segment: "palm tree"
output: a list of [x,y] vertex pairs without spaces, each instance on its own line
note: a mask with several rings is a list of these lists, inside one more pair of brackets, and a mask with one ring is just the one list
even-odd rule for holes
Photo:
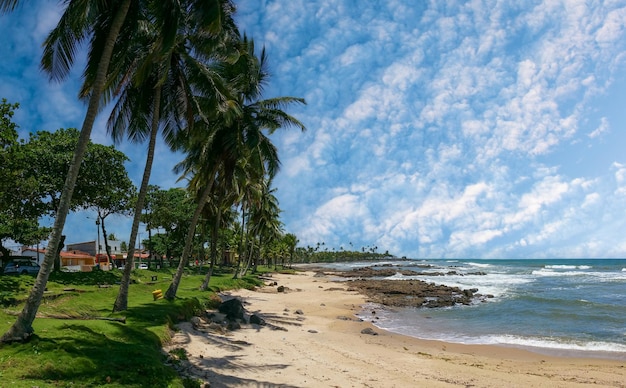
[[[118,63],[116,81],[111,84],[121,91],[121,98],[112,113],[109,123],[114,139],[119,141],[126,135],[134,141],[142,141],[149,135],[147,159],[135,209],[126,264],[119,292],[112,311],[126,310],[136,239],[150,177],[157,135],[161,126],[166,142],[172,146],[180,129],[193,123],[196,116],[205,114],[199,111],[193,91],[202,86],[204,92],[210,95],[215,104],[209,108],[214,110],[221,99],[219,80],[205,63],[218,54],[227,53],[229,37],[237,32],[232,16],[234,8],[229,0],[215,0],[208,2],[196,0],[178,2],[158,2],[155,8],[156,22],[151,25],[146,23],[143,35],[136,40],[138,50],[129,49]],[[206,4],[213,5],[207,9]],[[189,8],[194,12],[188,13]]]
[[244,35],[239,43],[240,55],[236,63],[225,63],[217,69],[231,87],[234,98],[229,111],[218,114],[213,120],[194,128],[194,132],[183,146],[187,156],[174,171],[183,172],[183,176],[194,173],[201,174],[200,180],[204,181],[206,186],[200,198],[188,231],[182,257],[173,280],[165,294],[166,299],[174,299],[187,262],[195,229],[203,208],[208,199],[217,171],[223,171],[227,180],[239,161],[247,157],[254,151],[259,153],[259,159],[263,161],[269,174],[274,175],[279,166],[278,157],[274,146],[264,132],[266,129],[270,134],[279,128],[293,126],[305,130],[304,125],[283,111],[283,107],[296,103],[305,104],[304,98],[284,97],[263,100],[259,99],[268,76],[265,49],[257,59],[254,50],[254,42]]
[[[43,296],[49,276],[54,264],[54,257],[61,245],[62,233],[70,206],[73,191],[89,140],[95,119],[99,110],[100,98],[104,89],[107,73],[116,42],[124,24],[131,25],[126,18],[131,8],[131,0],[112,1],[86,1],[70,0],[58,24],[51,32],[46,40],[41,64],[43,69],[49,73],[51,79],[62,79],[67,76],[73,63],[77,47],[90,37],[89,60],[98,65],[85,68],[95,80],[90,88],[88,108],[82,125],[80,137],[66,178],[52,232],[41,268],[25,305],[16,321],[0,339],[1,342],[23,341],[28,339],[34,332],[32,325]],[[1,0],[0,9],[4,12],[14,9],[18,0]]]
[[287,246],[288,247],[289,257],[289,263],[290,267],[293,262],[294,255],[296,250],[296,247],[299,241],[296,235],[294,234],[289,233],[285,235],[284,234],[283,240]]
[[203,209],[203,216],[207,219],[210,226],[210,258],[209,269],[200,287],[200,290],[207,290],[213,272],[214,266],[217,260],[217,249],[220,229],[232,222],[234,215],[232,211],[232,205],[236,200],[236,191],[231,189],[229,182],[219,179],[212,185],[212,191],[209,199]]
[[[265,243],[270,244],[276,239],[280,237],[282,230],[282,224],[279,219],[281,210],[278,205],[278,201],[274,194],[277,189],[271,188],[272,182],[272,178],[264,179],[261,183],[261,189],[259,199],[252,208],[250,218],[252,235],[251,241],[255,241],[258,237],[259,245],[259,254]],[[239,275],[243,276],[247,273],[252,261],[252,254],[250,254],[248,260]],[[254,261],[253,272],[256,272],[258,263],[260,256]]]
[[0,14],[5,13],[7,13],[13,11],[17,6],[19,2],[19,0],[0,0]]

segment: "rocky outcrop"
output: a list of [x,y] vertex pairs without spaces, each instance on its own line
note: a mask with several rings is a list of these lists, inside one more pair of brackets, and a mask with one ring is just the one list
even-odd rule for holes
[[443,285],[438,285],[417,280],[375,280],[371,279],[365,280],[352,280],[347,283],[351,286],[351,289],[362,293],[368,297],[370,302],[376,303],[388,306],[401,307],[421,307],[432,308],[453,306],[458,304],[467,305],[484,299],[490,297],[477,294],[478,289],[473,289],[463,290],[457,287],[451,287]]
[[[348,278],[381,278],[393,276],[399,274],[405,276],[447,276],[451,275],[462,276],[467,276],[471,275],[478,276],[486,275],[486,273],[480,271],[463,274],[453,270],[445,272],[437,271],[417,271],[404,269],[402,270],[396,268],[380,265],[382,266],[374,266],[362,267],[346,271],[340,271],[332,272],[333,275]],[[419,268],[430,268],[430,266],[424,265]]]

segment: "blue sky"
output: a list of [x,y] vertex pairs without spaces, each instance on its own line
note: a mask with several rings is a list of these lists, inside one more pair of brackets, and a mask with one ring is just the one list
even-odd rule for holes
[[[272,77],[265,96],[303,96],[309,105],[288,111],[306,124],[308,131],[280,130],[274,137],[283,166],[275,181],[286,230],[297,235],[302,246],[324,242],[329,248],[373,246],[412,258],[431,257],[517,258],[532,257],[626,257],[626,197],[626,1],[478,1],[236,0],[238,25],[261,46],[267,47]],[[60,16],[56,1],[36,1],[0,19],[3,53],[0,57],[0,97],[22,104],[14,119],[24,132],[81,126],[85,107],[76,100],[81,66],[66,83],[49,83],[38,69],[42,41]],[[161,146],[151,183],[167,188],[178,184],[170,168],[181,158]],[[82,214],[71,215],[65,230],[69,242],[95,239],[95,225]],[[133,161],[128,166],[133,181],[140,183],[146,146],[120,145]],[[92,137],[95,142],[110,144],[104,127],[107,111],[98,118]],[[118,218],[109,223],[108,229],[127,240],[130,220]]]

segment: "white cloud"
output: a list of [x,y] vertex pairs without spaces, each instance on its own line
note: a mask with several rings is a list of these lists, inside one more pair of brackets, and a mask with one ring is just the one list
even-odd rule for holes
[[[610,88],[624,73],[626,62],[626,6],[618,2],[542,1],[532,2],[417,2],[406,0],[380,2],[312,1],[276,0],[238,3],[240,27],[261,46],[267,46],[272,74],[267,90],[268,96],[284,95],[305,97],[309,105],[292,111],[308,128],[307,132],[288,131],[275,134],[283,167],[276,181],[287,230],[296,233],[304,245],[324,241],[328,244],[378,245],[380,249],[407,256],[457,256],[510,257],[626,254],[619,231],[626,227],[626,161],[618,146],[626,137],[612,128],[623,119],[617,111],[598,102],[605,92],[615,93],[606,100],[625,100],[622,88]],[[34,54],[54,18],[54,5],[41,8],[37,18],[27,17],[26,9],[18,13],[25,27],[11,20],[9,27],[0,26],[0,32],[13,37],[9,45],[23,63],[0,61],[0,93],[18,97],[24,106],[19,115],[23,127],[80,126],[84,107],[75,101],[76,82],[46,87]],[[172,183],[171,165],[179,159],[162,148],[155,183]],[[141,147],[123,146],[133,159],[132,172],[140,178],[145,150]],[[100,116],[93,139],[108,141],[103,133],[104,119]],[[581,162],[579,143],[591,153]]]
[[600,136],[604,134],[610,130],[610,125],[607,120],[606,117],[602,117],[600,121],[600,125],[590,133],[589,132],[588,137],[592,138],[592,139]]

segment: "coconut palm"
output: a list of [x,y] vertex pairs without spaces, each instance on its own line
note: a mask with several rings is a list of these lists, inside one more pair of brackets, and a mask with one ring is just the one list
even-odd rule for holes
[[184,175],[198,174],[198,179],[204,182],[205,186],[191,221],[181,259],[176,273],[165,295],[169,300],[175,297],[182,274],[187,263],[195,228],[209,196],[218,171],[224,171],[223,178],[228,179],[238,162],[249,157],[253,153],[258,153],[258,160],[262,161],[268,174],[274,175],[280,165],[275,147],[264,132],[270,134],[282,127],[295,126],[305,131],[304,125],[281,109],[295,103],[305,104],[304,98],[283,97],[261,100],[262,91],[268,76],[265,49],[258,58],[254,50],[254,42],[244,35],[239,43],[240,55],[235,63],[225,63],[218,67],[218,71],[230,86],[235,97],[230,110],[223,112],[202,125],[194,126],[194,131],[183,145],[187,157],[174,169]]
[[19,0],[0,0],[0,13],[7,13],[12,11],[18,6],[19,2]]
[[[229,35],[236,35],[236,27],[232,18],[234,8],[230,1],[220,0],[205,2],[198,0],[190,0],[178,2],[160,2],[154,7],[155,23],[144,23],[143,34],[135,39],[136,49],[129,48],[120,59],[110,86],[120,90],[120,98],[113,110],[109,122],[109,127],[114,139],[118,141],[127,136],[133,141],[142,141],[149,136],[148,152],[132,225],[126,264],[119,292],[112,311],[127,310],[128,291],[139,224],[149,183],[157,136],[160,128],[167,143],[171,145],[181,128],[189,127],[196,117],[205,115],[198,108],[194,93],[200,90],[211,98],[213,105],[204,108],[213,111],[223,99],[218,76],[211,72],[207,63],[228,52]],[[214,5],[207,9],[206,4]]]
[[[259,197],[252,208],[249,221],[252,225],[250,229],[252,232],[251,241],[255,241],[258,237],[259,245],[259,254],[265,243],[270,243],[275,239],[279,238],[282,232],[282,224],[279,219],[281,210],[278,205],[278,201],[274,194],[277,190],[271,187],[273,179],[269,179],[264,179],[261,183],[261,189]],[[255,250],[251,249],[248,259],[239,276],[244,276],[247,272],[251,264],[254,251]],[[260,256],[254,262],[254,266],[253,271],[256,272],[258,263]]]
[[[212,191],[208,200],[204,207],[202,217],[207,220],[210,230],[210,258],[209,269],[200,287],[200,290],[207,290],[217,258],[217,249],[220,229],[231,223],[234,217],[232,206],[237,200],[238,190],[233,190],[231,182],[218,178],[212,186]],[[202,190],[203,186],[198,189]]]
[[[43,296],[50,272],[53,267],[55,254],[59,251],[62,239],[62,233],[70,206],[73,191],[89,140],[95,119],[99,110],[100,99],[105,83],[107,73],[116,42],[124,24],[132,26],[127,16],[132,8],[130,0],[110,1],[76,1],[69,0],[61,18],[46,40],[41,64],[52,80],[61,80],[67,76],[74,61],[77,48],[87,40],[91,39],[88,51],[89,61],[98,64],[85,69],[93,79],[89,94],[87,111],[82,126],[78,143],[67,175],[45,257],[35,283],[24,307],[16,321],[2,337],[1,342],[23,341],[29,338],[34,332],[32,325]],[[1,0],[0,9],[4,12],[14,9],[18,1],[14,0]]]

